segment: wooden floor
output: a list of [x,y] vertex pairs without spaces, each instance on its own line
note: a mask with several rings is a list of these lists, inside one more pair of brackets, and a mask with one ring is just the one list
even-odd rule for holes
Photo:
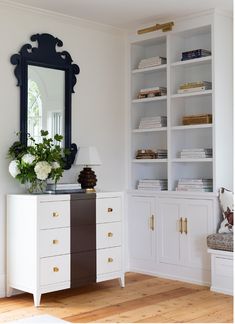
[[33,306],[32,295],[28,294],[19,295],[9,298],[0,299],[0,323],[37,315],[47,314],[75,323],[99,322],[114,323],[122,322],[131,323],[162,323],[166,322],[171,323],[202,323],[206,322],[217,323],[233,322],[233,300],[231,296],[210,292],[209,288],[145,275],[130,273],[126,275],[126,287],[123,289],[119,287],[117,280],[91,285],[78,289],[71,289],[43,295],[41,305],[38,309]]

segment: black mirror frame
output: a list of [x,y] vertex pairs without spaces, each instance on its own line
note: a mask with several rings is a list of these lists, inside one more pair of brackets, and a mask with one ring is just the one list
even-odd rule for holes
[[12,55],[10,60],[13,65],[16,65],[14,72],[18,82],[17,84],[20,88],[20,139],[21,143],[27,146],[28,131],[27,130],[27,105],[28,98],[27,94],[28,86],[28,65],[32,65],[62,70],[65,71],[65,131],[64,138],[65,148],[69,149],[70,153],[65,162],[65,169],[70,169],[74,161],[77,151],[77,146],[75,143],[71,143],[71,104],[72,100],[71,96],[74,91],[74,87],[77,81],[76,76],[80,71],[79,66],[75,64],[72,64],[72,59],[70,55],[67,51],[57,52],[55,46],[62,47],[64,43],[59,39],[47,33],[41,34],[33,34],[30,39],[33,42],[38,41],[38,47],[34,47],[30,44],[26,44],[22,46],[18,54]]

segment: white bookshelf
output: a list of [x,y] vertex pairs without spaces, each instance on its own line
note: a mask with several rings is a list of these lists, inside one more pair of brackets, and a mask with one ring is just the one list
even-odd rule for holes
[[[130,42],[130,157],[130,189],[135,190],[139,179],[168,179],[168,191],[175,191],[177,181],[181,178],[213,178],[213,191],[216,192],[219,187],[231,183],[228,175],[232,173],[230,162],[227,171],[223,170],[223,160],[219,153],[228,153],[228,149],[223,148],[224,144],[231,145],[231,138],[227,138],[229,132],[220,133],[232,115],[231,104],[231,89],[226,89],[226,76],[229,72],[228,64],[224,61],[226,73],[222,74],[222,67],[218,69],[218,58],[223,52],[220,43],[228,50],[229,44],[225,34],[219,41],[214,33],[212,21],[203,21],[201,26],[197,23],[191,26],[180,28],[168,33],[151,33],[133,37]],[[197,92],[178,94],[177,91],[183,82],[212,81],[212,89]],[[179,158],[179,152],[183,149],[192,149],[195,148],[213,148],[213,154],[212,158],[187,159]],[[141,160],[134,158],[138,149],[167,149],[168,153],[167,159]],[[167,127],[139,129],[139,124],[142,117],[167,116]],[[212,123],[192,125],[182,125],[182,119],[184,115],[212,114]],[[138,93],[140,89],[153,87],[162,86],[167,88],[167,96],[138,99]],[[139,60],[159,55],[167,58],[167,63],[159,66],[138,69]],[[193,50],[202,48],[211,51],[210,56],[181,61],[182,52]],[[223,108],[218,106],[223,104],[223,91],[230,94],[230,98],[225,99],[227,106],[223,115]]]

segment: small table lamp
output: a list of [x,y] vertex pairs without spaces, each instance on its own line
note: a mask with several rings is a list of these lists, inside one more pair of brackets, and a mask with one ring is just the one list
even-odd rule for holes
[[95,192],[94,188],[97,182],[97,179],[95,173],[91,168],[90,166],[101,165],[101,161],[97,150],[96,147],[80,147],[78,152],[78,156],[76,162],[77,165],[84,165],[84,169],[80,172],[78,179],[78,182],[81,183],[81,187],[82,189],[86,189],[87,192]]

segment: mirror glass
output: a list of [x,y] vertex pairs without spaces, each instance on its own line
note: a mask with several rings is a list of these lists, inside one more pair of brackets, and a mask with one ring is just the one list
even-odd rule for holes
[[[64,129],[65,123],[65,71],[57,69],[53,69],[39,66],[28,65],[28,91],[27,98],[28,96],[27,111],[27,132],[33,137],[37,143],[41,142],[40,130],[47,130],[51,139],[56,134],[62,135],[64,139],[65,135]],[[64,146],[63,141],[60,145]]]

